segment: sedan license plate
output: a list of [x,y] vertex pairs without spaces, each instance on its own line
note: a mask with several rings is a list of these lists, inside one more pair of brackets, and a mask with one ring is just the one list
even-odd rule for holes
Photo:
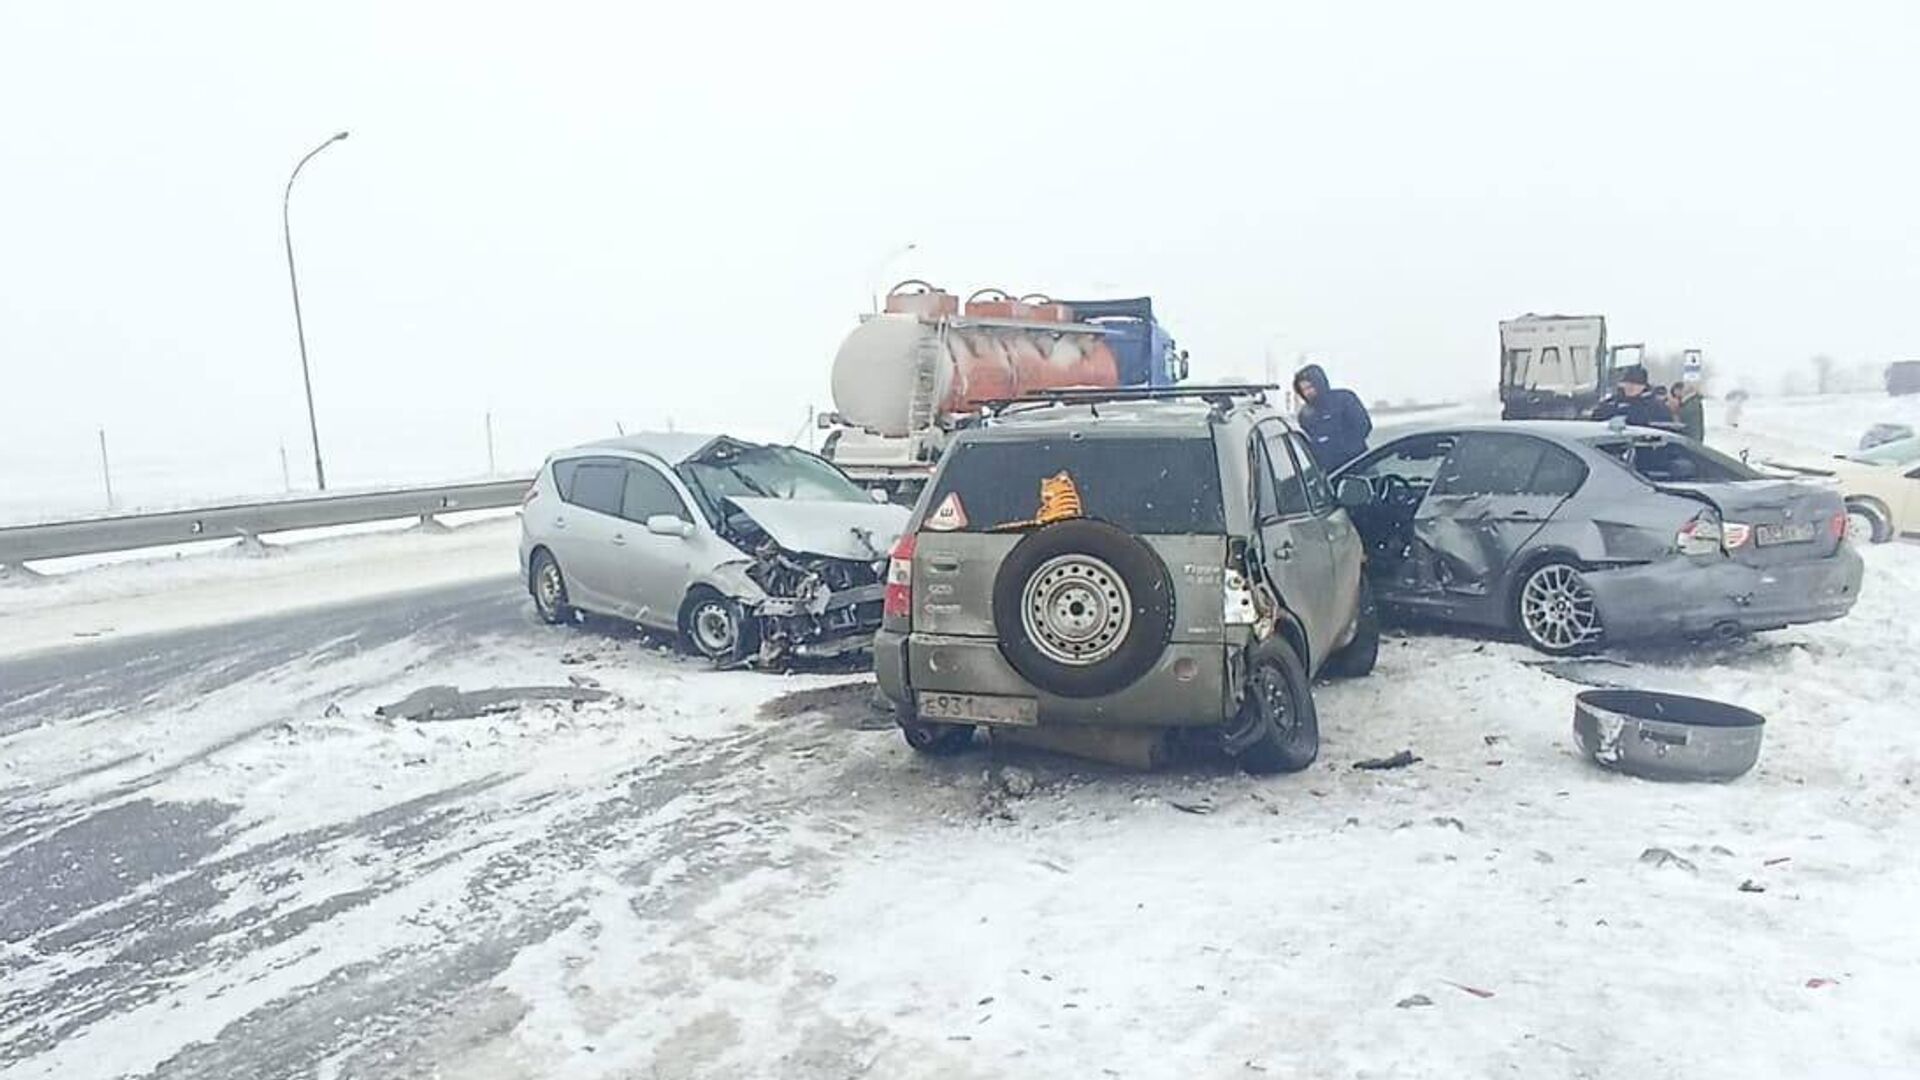
[[1815,539],[1819,531],[1819,527],[1814,521],[1783,524],[1761,524],[1755,528],[1755,543],[1760,546],[1769,546],[1810,542]]
[[922,718],[929,720],[960,721],[982,724],[1016,726],[1034,726],[1038,723],[1037,700],[1032,698],[937,692],[921,692],[918,696],[918,710]]

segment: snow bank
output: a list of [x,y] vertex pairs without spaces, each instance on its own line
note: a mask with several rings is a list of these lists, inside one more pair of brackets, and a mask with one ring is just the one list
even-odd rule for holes
[[0,655],[19,654],[87,640],[134,636],[223,624],[255,617],[517,573],[518,518],[495,517],[441,531],[366,532],[250,550],[230,541],[186,553],[92,566],[35,579],[0,579]]

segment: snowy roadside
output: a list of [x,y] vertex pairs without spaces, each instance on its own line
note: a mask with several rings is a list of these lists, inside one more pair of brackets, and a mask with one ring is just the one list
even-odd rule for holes
[[1757,458],[1764,453],[1794,453],[1796,462],[1817,464],[1822,457],[1859,450],[1859,438],[1875,423],[1898,423],[1920,429],[1920,396],[1894,397],[1883,392],[1752,399],[1743,408],[1739,428],[1728,426],[1728,405],[1721,401],[1709,402],[1709,442],[1734,452],[1751,446]]
[[510,574],[517,570],[518,517],[491,517],[438,531],[366,531],[306,541],[292,533],[257,551],[229,541],[214,549],[93,566],[36,579],[0,581],[0,656],[27,653],[88,640],[128,637],[211,625]]
[[[836,1067],[895,1077],[1023,1075],[1690,1076],[1898,1074],[1920,1051],[1908,982],[1920,965],[1920,929],[1907,914],[1920,874],[1909,853],[1920,843],[1920,735],[1910,723],[1920,631],[1906,615],[1920,591],[1920,552],[1871,551],[1871,583],[1853,618],[1711,653],[1632,657],[1615,674],[1637,683],[1725,696],[1772,717],[1759,768],[1732,786],[1660,785],[1607,774],[1578,758],[1570,740],[1573,685],[1518,647],[1444,637],[1398,638],[1371,679],[1322,688],[1323,762],[1305,775],[1272,782],[1201,768],[1155,776],[1123,776],[1046,757],[1007,755],[1038,776],[1036,793],[1006,774],[975,785],[984,754],[947,767],[913,761],[894,739],[859,737],[817,787],[833,793],[807,831],[842,832],[828,869],[755,874],[673,921],[643,919],[604,897],[566,933],[523,951],[499,984],[531,1005],[509,1039],[539,1075],[836,1075]],[[1400,772],[1354,772],[1350,763],[1408,747],[1425,760]],[[580,1004],[613,1000],[635,1007],[601,1011]]]
[[[404,1075],[409,1068],[467,1077],[1489,1075],[1607,1076],[1896,1075],[1920,1052],[1907,981],[1920,966],[1918,867],[1920,739],[1909,704],[1919,690],[1920,549],[1868,550],[1869,583],[1853,616],[1716,651],[1624,655],[1568,671],[1722,696],[1770,716],[1760,766],[1731,786],[1659,785],[1606,774],[1576,757],[1570,735],[1573,683],[1518,646],[1437,635],[1393,637],[1373,678],[1320,687],[1323,761],[1299,777],[1254,779],[1212,761],[1145,776],[984,745],[953,762],[918,759],[866,704],[857,678],[716,673],[629,637],[535,625],[479,640],[416,640],[285,666],[220,690],[29,729],[2,740],[7,805],[49,814],[13,820],[3,860],[50,829],[144,803],[217,815],[207,852],[110,902],[54,919],[6,953],[0,1041],[11,1075]],[[577,681],[609,689],[611,700],[434,724],[382,720],[373,709],[429,682],[475,687]],[[1352,762],[1409,748],[1424,760],[1400,771],[1355,772]]]

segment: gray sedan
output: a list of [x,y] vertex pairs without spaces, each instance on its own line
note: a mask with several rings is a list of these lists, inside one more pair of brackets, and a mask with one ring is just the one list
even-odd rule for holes
[[1371,581],[1383,608],[1514,631],[1540,651],[1563,655],[1635,639],[1724,636],[1842,617],[1858,598],[1863,564],[1846,539],[1846,511],[1838,493],[1825,485],[1766,478],[1741,462],[1677,435],[1601,423],[1537,421],[1428,431],[1401,437],[1343,468],[1341,481],[1364,480],[1372,499],[1352,514],[1368,544]]

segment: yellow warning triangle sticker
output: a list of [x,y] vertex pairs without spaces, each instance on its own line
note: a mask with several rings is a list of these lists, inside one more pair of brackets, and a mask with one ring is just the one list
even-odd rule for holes
[[968,523],[968,519],[957,492],[949,492],[925,522],[924,528],[933,531],[955,531],[965,528]]

